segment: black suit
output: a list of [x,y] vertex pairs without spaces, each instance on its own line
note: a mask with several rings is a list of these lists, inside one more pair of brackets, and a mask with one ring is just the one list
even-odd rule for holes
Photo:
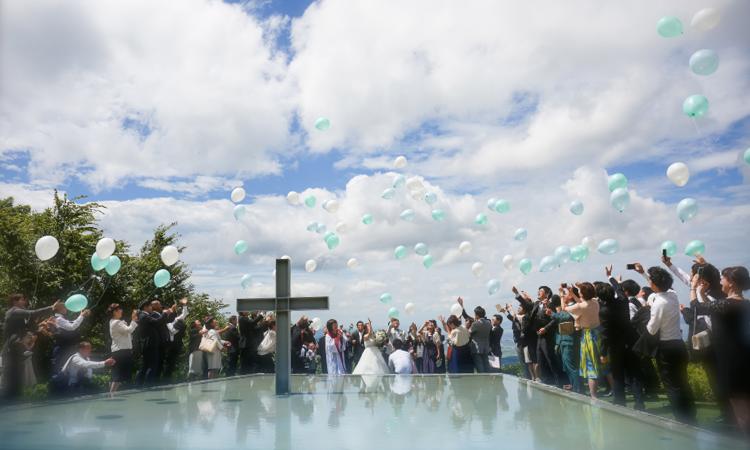
[[321,359],[321,366],[323,374],[327,374],[327,364],[325,344],[326,344],[325,338],[326,338],[325,334],[318,339],[318,347],[317,352]]
[[352,359],[353,365],[356,365],[361,357],[364,351],[364,347],[363,336],[359,331],[355,330],[351,335],[350,343],[352,348],[353,353],[353,357]]
[[4,337],[2,351],[3,362],[5,366],[3,376],[4,380],[4,397],[9,400],[13,400],[21,397],[23,390],[23,373],[24,367],[23,363],[25,348],[21,341],[24,335],[29,329],[29,321],[39,319],[52,313],[52,306],[47,307],[35,310],[29,310],[16,307],[12,307],[6,311],[4,325]]
[[147,384],[152,384],[158,381],[161,365],[161,359],[160,352],[162,345],[160,327],[166,323],[167,316],[154,312],[149,313],[141,310],[138,314],[138,326],[140,338],[141,353],[143,357],[142,365],[136,376],[136,383],[140,385]]
[[231,377],[237,373],[238,360],[240,355],[240,347],[239,349],[240,337],[237,326],[232,326],[225,334],[224,339],[230,343],[230,346],[227,352],[227,359],[228,357],[226,375]]
[[259,369],[258,365],[257,350],[258,346],[262,340],[264,328],[260,324],[263,319],[263,315],[251,316],[241,316],[238,319],[239,340],[240,352],[240,374],[256,373]]
[[524,332],[529,350],[530,358],[533,363],[539,363],[540,375],[545,383],[562,386],[562,381],[564,377],[554,350],[555,346],[555,333],[545,333],[544,335],[538,336],[537,332],[551,321],[551,318],[545,314],[546,305],[542,301],[532,302],[520,296],[515,297],[524,307],[527,312],[527,325]]

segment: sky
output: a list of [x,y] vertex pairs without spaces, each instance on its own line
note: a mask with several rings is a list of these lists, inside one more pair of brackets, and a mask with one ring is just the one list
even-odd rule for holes
[[[626,263],[658,264],[663,240],[677,242],[676,264],[688,270],[692,259],[682,253],[689,240],[703,240],[706,258],[718,266],[750,265],[747,224],[750,220],[750,167],[741,156],[750,145],[750,30],[746,25],[750,4],[740,0],[682,0],[611,2],[572,0],[568,2],[297,0],[251,1],[185,0],[79,1],[39,0],[0,2],[0,194],[40,210],[50,205],[53,189],[107,205],[100,222],[107,236],[140,245],[159,224],[176,222],[185,249],[180,258],[192,267],[195,287],[233,305],[234,298],[272,296],[274,260],[286,254],[292,259],[292,295],[329,295],[331,311],[308,314],[348,323],[368,317],[383,324],[392,306],[406,323],[446,315],[459,295],[469,307],[512,303],[512,285],[533,293],[539,285],[604,278],[604,266],[610,264],[627,279]],[[616,238],[620,251],[605,256],[592,247],[587,261],[562,263],[550,272],[539,273],[539,261],[560,246],[576,246],[588,235],[595,243]],[[620,213],[609,204],[608,176],[619,172],[627,176],[630,205]],[[706,77],[689,69],[689,57],[699,49],[715,49],[720,59],[718,71]],[[682,112],[683,100],[694,93],[707,96],[710,108],[705,116],[691,119]],[[706,32],[691,26],[692,15],[708,6],[721,12],[721,23]],[[655,24],[666,15],[681,19],[685,33],[672,39],[658,36]],[[340,245],[329,251],[320,233],[306,231],[312,221],[339,230]],[[677,188],[664,174],[673,162],[685,162],[691,175],[686,186]],[[684,197],[697,200],[699,214],[682,224],[675,208]],[[246,189],[245,216],[235,221],[230,193],[236,186]],[[399,174],[412,181],[389,200],[380,197]],[[314,209],[287,202],[289,191],[317,198]],[[511,211],[500,215],[485,206],[490,198],[508,200]],[[428,270],[412,247],[422,242],[435,262]],[[533,261],[533,271],[524,276],[517,267],[522,257]],[[576,199],[584,204],[583,215],[571,215],[568,205]],[[232,249],[239,239],[249,243],[248,252],[237,256]],[[330,128],[321,132],[313,125],[321,116],[330,120]],[[337,199],[337,212],[322,210],[323,201]],[[529,231],[526,241],[512,239],[520,226]],[[399,244],[409,249],[404,260],[393,257]],[[486,285],[496,279],[502,288],[491,296]],[[433,208],[443,209],[445,221],[432,220]],[[399,219],[406,208],[415,211],[414,221]],[[473,244],[468,254],[457,250],[463,240]],[[244,273],[254,280],[246,289],[239,284]],[[307,260],[317,261],[315,272],[304,271]],[[475,224],[478,213],[486,213],[488,224]],[[409,162],[401,169],[393,164],[399,155]],[[485,269],[476,277],[470,268],[477,262]],[[380,304],[379,297],[390,292],[392,304]],[[427,192],[437,195],[434,206],[424,201]],[[375,219],[370,226],[360,221],[367,212]],[[508,269],[501,261],[511,254],[515,263]],[[360,262],[356,268],[346,267],[350,257]],[[414,303],[415,313],[404,312],[406,303]],[[686,302],[687,289],[676,286]]]

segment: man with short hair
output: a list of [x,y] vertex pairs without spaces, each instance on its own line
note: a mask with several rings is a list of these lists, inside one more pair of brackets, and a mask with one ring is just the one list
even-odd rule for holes
[[412,358],[411,354],[403,349],[403,341],[399,339],[394,339],[393,344],[394,351],[389,355],[388,364],[393,373],[398,374],[411,374],[416,373],[416,367]]
[[54,315],[55,331],[53,335],[52,363],[53,373],[54,374],[60,371],[63,365],[72,354],[75,353],[80,340],[80,335],[79,328],[85,318],[90,315],[90,310],[86,309],[81,311],[76,319],[72,321],[67,318],[68,311],[64,303],[58,302],[54,308]]
[[78,347],[78,352],[69,357],[63,366],[56,382],[62,384],[58,386],[58,392],[62,394],[75,395],[95,393],[97,389],[92,381],[93,375],[93,370],[115,365],[115,360],[111,357],[104,361],[96,362],[89,360],[92,347],[90,343],[86,341],[82,341]]
[[392,353],[395,349],[392,343],[397,339],[403,342],[406,340],[406,332],[400,330],[400,320],[394,317],[390,319],[389,327],[387,333],[388,339],[388,343],[386,347],[386,351],[388,355]]
[[141,367],[136,375],[136,384],[140,385],[155,384],[158,380],[160,375],[162,360],[161,350],[165,347],[162,344],[162,326],[166,329],[167,314],[160,314],[153,310],[154,303],[150,300],[145,300],[139,305],[138,322],[138,330],[140,338],[141,354],[143,359]]
[[[490,371],[488,356],[490,352],[490,334],[492,329],[492,325],[486,317],[486,313],[483,307],[477,306],[474,310],[474,319],[469,327],[471,352],[474,367],[477,373],[489,373]],[[463,308],[463,300],[460,296],[456,301],[462,306],[462,317],[467,320],[471,319]]]
[[[502,354],[501,341],[504,331],[501,325],[503,318],[501,314],[494,314],[491,321],[492,327],[489,338],[490,342],[490,355],[497,357],[499,362],[502,363]],[[496,369],[491,367],[492,372],[500,372],[499,368]]]
[[351,335],[350,345],[351,345],[353,353],[353,358],[352,362],[355,367],[364,352],[364,344],[363,339],[365,332],[365,327],[363,321],[358,321],[356,324],[356,330],[353,331]]

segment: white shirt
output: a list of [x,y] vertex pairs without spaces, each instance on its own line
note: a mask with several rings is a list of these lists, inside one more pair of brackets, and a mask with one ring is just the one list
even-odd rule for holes
[[682,340],[682,335],[680,327],[681,316],[678,297],[676,291],[670,290],[666,292],[654,293],[649,297],[649,304],[651,304],[651,315],[647,327],[648,332],[652,335],[660,334],[660,341]]
[[264,333],[264,337],[262,341],[259,345],[257,351],[259,356],[275,353],[276,349],[276,331],[269,329]]
[[396,350],[390,354],[388,360],[388,364],[392,371],[397,374],[410,374],[414,373],[414,366],[413,361],[410,354],[403,350]]
[[184,321],[187,316],[188,312],[187,306],[183,306],[182,310],[179,316],[178,316],[171,322],[166,325],[170,333],[169,337],[169,341],[172,342],[174,341],[174,337],[178,332],[174,325],[177,322],[181,320]]
[[81,324],[84,318],[85,317],[81,314],[73,321],[71,321],[66,318],[60,313],[55,313],[55,323],[57,328],[68,331],[75,331]]
[[112,340],[111,347],[111,351],[114,352],[120,350],[132,349],[132,333],[134,332],[138,325],[136,321],[131,321],[130,324],[126,324],[124,320],[119,320],[111,319],[109,323],[110,335]]
[[70,382],[74,383],[78,381],[78,376],[81,375],[88,379],[92,378],[94,369],[99,369],[105,367],[105,362],[103,361],[98,362],[90,361],[81,356],[80,353],[76,353],[71,356],[63,367],[62,371],[67,373],[70,378]]
[[[629,310],[629,314],[631,320],[635,314],[639,309],[628,299]],[[635,297],[635,298],[639,304],[640,303],[641,307],[645,306],[646,302],[645,300],[641,298]]]

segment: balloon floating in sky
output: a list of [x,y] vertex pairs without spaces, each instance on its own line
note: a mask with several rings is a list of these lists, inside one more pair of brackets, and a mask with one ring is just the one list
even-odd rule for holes
[[322,207],[323,209],[332,214],[334,214],[338,211],[339,207],[339,202],[334,199],[330,199],[332,200],[327,200],[323,202]]
[[335,233],[331,232],[326,233],[326,234],[324,238],[324,242],[325,242],[329,250],[333,250],[334,249],[338,246],[340,242],[340,239]]
[[405,304],[404,309],[405,312],[410,315],[414,313],[416,308],[415,307],[414,303],[413,303],[410,302]]
[[496,279],[492,279],[487,282],[487,289],[488,293],[490,296],[496,294],[500,289],[501,285],[499,280]]
[[316,197],[313,195],[308,195],[304,200],[305,205],[309,208],[313,208],[315,206],[316,202]]
[[314,232],[316,231],[319,223],[314,221],[309,223],[306,228],[307,231]]
[[382,198],[388,200],[393,199],[396,193],[395,189],[393,188],[387,188],[382,192],[381,197]]
[[233,215],[236,221],[237,220],[241,220],[241,218],[245,215],[246,211],[245,206],[243,205],[236,205],[233,210]]
[[41,261],[45,261],[50,259],[56,255],[59,249],[59,243],[57,239],[52,236],[47,235],[38,239],[35,245],[35,252],[37,256]]
[[518,241],[522,241],[526,239],[527,237],[527,230],[524,228],[519,228],[515,231],[514,236],[514,240]]
[[706,76],[714,73],[718,69],[719,63],[719,56],[714,50],[706,49],[701,49],[692,54],[689,60],[689,66],[692,72],[698,75]]
[[572,214],[576,215],[580,215],[582,214],[584,210],[584,206],[582,202],[578,200],[575,200],[570,203],[569,209]]
[[675,255],[677,251],[677,246],[675,242],[670,240],[669,240],[662,242],[661,249],[662,251],[666,251],[666,256],[671,257]]
[[716,27],[720,23],[721,17],[721,13],[717,9],[711,8],[706,8],[697,12],[693,17],[691,21],[691,27],[700,31],[708,31]]
[[617,253],[619,249],[619,244],[617,240],[613,239],[604,239],[598,246],[598,252],[607,255],[611,255]]
[[324,117],[320,117],[315,121],[314,125],[316,129],[320,131],[324,131],[329,129],[331,124],[330,123],[329,119],[328,119]]
[[503,199],[499,199],[495,202],[493,210],[497,212],[502,214],[510,211],[510,204],[507,200]]
[[478,213],[475,219],[475,223],[478,225],[486,225],[488,222],[488,218],[486,214],[484,213]]
[[113,254],[115,250],[115,243],[113,239],[106,237],[101,239],[97,242],[96,249],[96,253],[99,258],[104,260],[109,258]]
[[234,251],[236,255],[240,255],[244,253],[248,250],[248,246],[249,247],[247,242],[243,240],[239,240],[235,243],[234,247]]
[[560,264],[565,263],[569,261],[571,256],[571,251],[570,247],[563,245],[556,247],[554,255]]
[[433,264],[433,256],[428,254],[423,257],[423,262],[422,260],[423,266],[427,269],[429,269]]
[[666,174],[669,180],[678,187],[682,187],[686,185],[689,179],[690,175],[689,168],[685,163],[681,162],[675,162],[668,167]]
[[114,276],[121,268],[121,261],[119,257],[115,255],[113,255],[108,258],[108,262],[106,266],[105,265],[105,270],[110,276]]
[[620,212],[622,212],[626,209],[630,202],[630,198],[628,190],[624,188],[618,188],[611,192],[610,197],[610,202],[612,206]]
[[317,267],[317,262],[313,259],[309,259],[311,260],[307,260],[305,264],[305,268],[306,272],[310,273],[315,271]]
[[392,183],[392,186],[394,189],[398,189],[405,186],[406,180],[404,176],[399,174],[395,176]]
[[527,258],[523,258],[519,263],[519,270],[520,270],[522,274],[527,275],[532,269],[533,264],[531,260]]
[[349,228],[347,224],[343,222],[337,222],[335,226],[335,228],[336,232],[342,234],[347,232]]
[[691,198],[685,198],[678,203],[677,208],[678,217],[683,223],[689,220],[697,215],[698,211],[698,205],[695,199]]
[[707,98],[702,95],[697,94],[689,96],[684,102],[683,105],[683,113],[689,117],[694,118],[699,118],[703,116],[707,113],[709,106]]
[[353,269],[359,266],[359,263],[357,259],[355,258],[350,258],[347,262],[347,267],[351,269]]
[[392,299],[392,295],[391,294],[386,292],[387,293],[383,293],[380,297],[380,302],[383,304],[387,304],[391,303]]
[[391,307],[388,311],[388,317],[393,319],[394,318],[398,318],[399,316],[399,312],[397,308],[393,307]]
[[394,251],[394,255],[396,259],[402,259],[406,256],[407,250],[405,246],[401,245],[400,245],[396,247]]
[[487,208],[494,211],[497,200],[495,197],[491,198],[487,201]]
[[238,203],[244,200],[246,196],[246,193],[244,189],[245,188],[239,187],[232,189],[230,196],[231,201],[235,203]]
[[164,247],[160,253],[160,258],[163,263],[167,266],[172,266],[178,261],[179,257],[179,251],[175,246],[169,245]]
[[504,267],[509,270],[512,269],[514,263],[514,259],[513,255],[508,254],[503,257],[502,262]]
[[628,181],[625,175],[621,173],[616,173],[609,176],[608,179],[608,187],[610,192],[612,192],[619,188],[627,188]]
[[749,148],[747,149],[746,149],[743,155],[743,158],[746,164],[750,165],[750,148]]
[[170,282],[171,276],[169,272],[165,269],[160,269],[154,274],[153,279],[154,285],[158,288],[164,287]]
[[362,223],[366,225],[369,225],[373,223],[373,217],[371,214],[367,213],[362,216]]
[[90,262],[92,269],[97,272],[105,268],[109,262],[109,259],[103,259],[99,258],[97,254],[94,252],[91,257]]
[[539,271],[542,272],[547,272],[552,270],[559,265],[557,259],[553,256],[544,256],[540,262]]
[[459,251],[464,254],[469,253],[472,249],[472,245],[469,241],[464,241],[459,244]]
[[459,319],[462,315],[463,307],[459,304],[458,303],[454,303],[451,307],[450,311],[452,315],[456,315]]
[[407,221],[413,221],[415,217],[415,213],[414,210],[410,209],[405,209],[407,210],[402,211],[400,215],[400,219]]
[[427,192],[424,196],[424,200],[427,204],[432,205],[437,202],[437,195],[433,192]]
[[484,271],[484,264],[480,262],[476,262],[472,265],[471,270],[474,275],[474,276],[478,277],[482,275]]
[[86,308],[88,304],[88,299],[84,295],[80,294],[74,294],[67,298],[65,302],[65,306],[69,311],[74,312],[79,312]]
[[421,242],[415,245],[414,249],[415,253],[421,256],[423,256],[429,253],[428,246]]
[[315,231],[316,233],[321,234],[326,233],[327,229],[326,225],[318,222],[317,224],[316,222],[316,227]]
[[241,279],[240,282],[242,289],[246,289],[252,285],[252,278],[250,274],[244,274]]
[[433,220],[438,221],[443,221],[445,218],[445,212],[441,209],[433,209],[431,213]]
[[300,204],[301,203],[300,194],[294,191],[290,191],[287,195],[286,197],[287,201],[290,205],[296,206]]
[[689,242],[686,246],[684,251],[685,255],[694,257],[699,255],[703,255],[705,252],[705,245],[702,241],[698,240],[694,240]]
[[683,33],[683,26],[681,22],[677,17],[671,16],[667,16],[660,19],[657,23],[657,31],[659,35],[666,38],[670,38],[678,36]]
[[393,166],[397,169],[402,169],[406,167],[407,165],[407,159],[403,156],[400,156],[396,157],[393,163]]
[[582,239],[581,244],[589,249],[593,249],[595,245],[595,242],[593,238],[589,236],[586,236]]
[[578,245],[571,248],[571,253],[570,260],[577,262],[582,262],[588,257],[589,251],[589,247],[582,245]]

